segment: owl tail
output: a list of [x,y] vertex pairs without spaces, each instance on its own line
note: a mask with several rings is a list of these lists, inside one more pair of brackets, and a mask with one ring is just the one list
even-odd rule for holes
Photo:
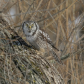
[[54,51],[51,51],[51,52],[53,56],[57,62],[63,65],[62,61],[61,60]]

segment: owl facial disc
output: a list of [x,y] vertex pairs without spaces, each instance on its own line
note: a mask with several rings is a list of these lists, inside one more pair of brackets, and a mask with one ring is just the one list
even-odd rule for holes
[[38,28],[39,30],[39,27],[37,23],[33,21],[28,21],[24,22],[22,26],[23,30],[24,33],[25,31],[25,35],[32,36],[30,35],[34,35],[37,30]]

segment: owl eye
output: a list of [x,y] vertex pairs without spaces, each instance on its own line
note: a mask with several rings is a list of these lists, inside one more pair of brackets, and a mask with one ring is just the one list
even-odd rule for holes
[[28,24],[25,25],[28,27]]

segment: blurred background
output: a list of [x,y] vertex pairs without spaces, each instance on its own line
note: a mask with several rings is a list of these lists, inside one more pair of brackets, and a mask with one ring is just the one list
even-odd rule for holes
[[[19,43],[15,37],[15,39],[13,37],[18,35],[19,36],[26,42],[27,42],[22,30],[22,23],[25,21],[34,21],[38,23],[41,30],[42,29],[48,33],[54,44],[60,51],[61,49],[61,56],[60,56],[64,64],[65,65],[61,65],[54,62],[52,64],[59,72],[63,78],[65,84],[83,84],[84,82],[84,0],[0,0],[0,14],[1,18],[0,23],[0,75],[1,73],[0,78],[1,84],[55,84],[53,83],[38,83],[34,81],[32,82],[29,80],[33,80],[32,77],[33,76],[30,76],[28,81],[24,83],[21,83],[22,78],[18,77],[18,79],[13,78],[18,74],[14,74],[16,73],[20,73],[21,77],[22,76],[21,72],[17,70],[15,71],[17,72],[14,72],[14,67],[16,65],[11,64],[12,62],[12,56],[14,55],[13,51],[14,51],[12,47],[11,49],[9,46],[10,42],[12,46],[18,52],[16,45],[17,44],[18,47]],[[21,65],[22,68],[23,66],[23,62],[21,62],[21,58],[19,62]],[[17,64],[16,58],[14,58],[13,59],[15,59],[14,64],[18,65]],[[22,53],[24,48],[20,46],[21,51]],[[24,55],[21,57],[25,57],[24,53],[22,54],[18,56]],[[15,40],[16,43],[15,45],[13,42]],[[5,34],[4,35],[4,30],[7,33]],[[11,74],[13,71],[14,73],[11,76]],[[4,22],[2,19],[2,18],[5,20]],[[10,41],[8,40],[9,38],[10,40]],[[18,58],[17,58],[18,60],[20,59]],[[13,67],[12,69],[12,65],[13,65]],[[20,80],[19,81],[19,82],[16,81]],[[3,40],[5,41],[2,41]],[[9,82],[6,82],[7,81]]]

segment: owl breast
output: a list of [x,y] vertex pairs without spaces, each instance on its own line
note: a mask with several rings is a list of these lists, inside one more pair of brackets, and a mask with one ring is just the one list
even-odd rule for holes
[[52,46],[45,40],[47,39],[45,39],[41,36],[39,35],[36,41],[36,43],[41,50],[41,48],[51,50],[52,48]]
[[47,49],[51,50],[52,48],[52,47],[46,40],[46,38],[44,38],[45,36],[41,34],[43,32],[38,31],[33,35],[28,37],[27,35],[27,38],[28,42],[34,46],[37,50],[39,50],[43,48],[43,49]]

